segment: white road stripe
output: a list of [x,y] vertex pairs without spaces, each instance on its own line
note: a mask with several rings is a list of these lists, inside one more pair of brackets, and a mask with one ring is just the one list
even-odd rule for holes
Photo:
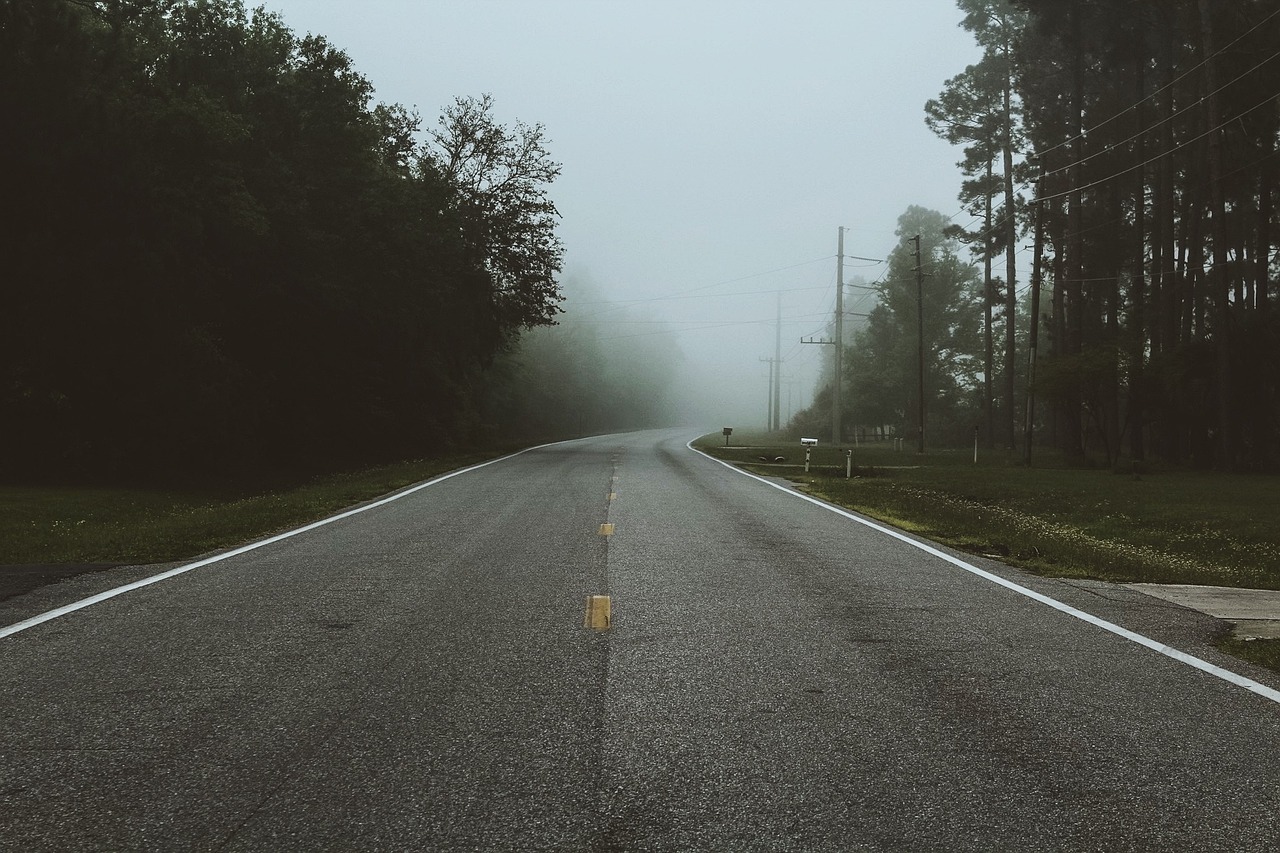
[[882,525],[744,470],[737,466],[714,457],[693,447],[691,440],[686,446],[705,457],[734,471],[771,487],[892,537],[984,579],[1183,663],[1280,704],[1280,691],[1139,634],[988,572],[893,529]]
[[126,593],[190,571],[258,549],[384,505],[454,477],[510,459],[530,451],[568,442],[557,442],[532,447],[498,458],[445,474],[373,502],[271,537],[222,553],[171,569],[162,573],[111,589],[13,624],[0,628],[0,640],[25,630]]

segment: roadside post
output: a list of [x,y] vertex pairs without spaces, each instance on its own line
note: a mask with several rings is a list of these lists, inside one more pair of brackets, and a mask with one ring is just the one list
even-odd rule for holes
[[817,445],[818,442],[816,438],[802,438],[801,442],[805,449],[805,472],[809,474],[810,468],[810,456],[812,447]]
[[973,462],[976,466],[978,462],[979,428],[978,425],[974,425],[974,443]]
[[725,438],[725,447],[729,447],[729,438],[733,432],[733,428],[729,427],[723,427],[722,432]]
[[846,450],[846,477],[847,479],[851,477],[852,456],[853,452],[852,450]]

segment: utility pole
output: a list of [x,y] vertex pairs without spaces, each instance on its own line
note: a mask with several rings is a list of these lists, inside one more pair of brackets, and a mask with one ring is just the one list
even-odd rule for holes
[[760,362],[768,362],[770,366],[770,373],[767,412],[767,428],[769,432],[779,431],[781,427],[781,370],[783,362],[781,355],[782,303],[782,295],[780,291],[776,295],[777,302],[775,345],[775,352],[773,358],[760,358]]
[[771,389],[772,400],[771,415],[773,430],[781,430],[781,368],[782,364],[781,351],[782,315],[782,293],[777,292],[777,307],[774,363],[776,364]]
[[[815,338],[811,336],[808,339],[801,338],[799,342],[806,345],[834,345],[837,343],[833,340],[824,338]],[[838,423],[839,417],[838,412],[835,416],[835,419]]]
[[843,348],[843,257],[843,237],[845,228],[842,226],[838,228],[837,281],[835,329],[835,350],[833,400],[833,421],[832,444],[838,446],[842,440],[842,390],[843,378],[842,374]]
[[1033,257],[1030,327],[1028,337],[1028,361],[1024,441],[1024,462],[1029,468],[1032,458],[1032,443],[1034,427],[1035,399],[1034,388],[1037,353],[1043,250],[1043,219],[1040,198],[1044,193],[1044,182],[1045,167],[1042,160],[1039,164],[1039,175],[1036,180],[1035,219],[1035,231]]
[[918,355],[918,453],[923,454],[925,450],[925,392],[924,387],[925,365],[925,356],[923,314],[923,275],[921,261],[920,234],[910,239],[914,242],[914,253],[917,290]]
[[768,358],[762,357],[758,360],[763,363],[768,363],[770,367],[769,381],[766,411],[766,416],[767,430],[771,432],[775,430],[774,415],[775,377],[778,369],[777,362],[774,358]]

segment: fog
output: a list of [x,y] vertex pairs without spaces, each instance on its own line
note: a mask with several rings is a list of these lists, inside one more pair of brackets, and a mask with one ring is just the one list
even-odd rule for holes
[[[534,2],[371,0],[269,0],[292,30],[325,35],[375,84],[378,100],[415,107],[428,125],[454,97],[492,93],[499,121],[544,124],[550,152],[564,168],[550,192],[562,217],[566,283],[568,319],[593,324],[605,346],[633,352],[649,337],[683,356],[669,397],[679,421],[706,426],[764,427],[777,300],[782,299],[782,417],[811,402],[826,347],[802,345],[800,338],[823,335],[835,301],[837,227],[846,227],[846,280],[874,281],[895,241],[895,219],[912,203],[956,215],[960,153],[933,135],[923,123],[923,103],[980,54],[951,0],[764,3],[721,0],[670,2]],[[850,289],[848,311],[868,311],[869,291]]]

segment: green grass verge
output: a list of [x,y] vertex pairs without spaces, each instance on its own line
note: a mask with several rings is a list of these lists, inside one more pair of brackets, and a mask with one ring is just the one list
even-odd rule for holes
[[881,444],[854,448],[855,479],[844,479],[846,456],[840,448],[815,447],[808,475],[803,470],[804,452],[797,442],[780,444],[775,436],[735,435],[726,449],[722,436],[712,434],[699,439],[696,446],[760,473],[790,478],[815,495],[968,552],[991,556],[1045,575],[1124,581],[1200,584],[1280,589],[1280,527],[1274,523],[1274,508],[1280,505],[1280,478],[1165,469],[1135,477],[1106,470],[1070,468],[1052,456],[1041,457],[1031,469],[1004,453],[981,453],[975,465],[971,450],[921,454]]
[[501,450],[387,465],[268,489],[228,486],[179,488],[29,487],[0,485],[0,565],[119,562],[141,564],[173,561],[236,545],[309,522],[445,472],[501,455]]
[[[804,472],[804,451],[796,441],[779,445],[777,437],[760,434],[735,435],[726,448],[722,436],[712,434],[696,440],[695,446],[762,475],[787,477],[809,493],[961,550],[992,557],[1046,576],[1088,578],[1117,582],[1178,583],[1280,589],[1280,528],[1274,523],[1275,507],[1280,506],[1280,479],[1266,476],[1161,470],[1139,476],[1068,467],[1061,458],[1040,454],[1031,469],[1007,453],[980,453],[975,465],[971,449],[925,453],[874,445],[855,448],[849,461],[841,448],[817,447],[810,453],[810,472]],[[1242,640],[1227,634],[1215,642],[1222,651],[1280,673],[1280,640]],[[853,463],[855,478],[845,479],[846,460]]]
[[1227,635],[1219,640],[1217,644],[1222,651],[1273,671],[1280,672],[1280,640],[1274,639],[1254,639],[1246,640]]

